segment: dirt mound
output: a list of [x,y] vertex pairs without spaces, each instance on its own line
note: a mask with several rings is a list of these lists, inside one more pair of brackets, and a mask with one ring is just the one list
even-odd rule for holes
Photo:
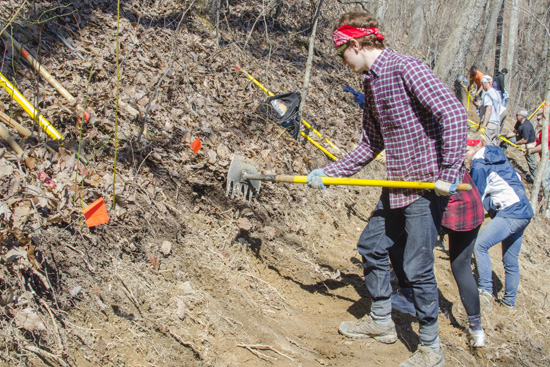
[[[261,11],[239,2],[231,6],[217,47],[215,27],[195,9],[187,9],[177,2],[123,3],[120,21],[119,50],[115,47],[116,9],[102,1],[86,1],[47,12],[55,25],[86,59],[82,61],[49,31],[39,26],[15,27],[14,34],[59,81],[96,114],[95,123],[79,123],[64,99],[26,64],[17,61],[17,54],[5,41],[4,71],[66,137],[64,146],[49,143],[38,129],[27,139],[16,139],[25,151],[23,158],[0,146],[0,255],[0,315],[2,347],[0,362],[6,365],[136,366],[147,365],[180,366],[335,366],[396,365],[416,349],[418,325],[414,318],[394,312],[400,340],[394,346],[346,339],[336,332],[340,321],[364,316],[370,305],[355,244],[378,198],[380,189],[338,187],[318,192],[301,185],[263,184],[259,197],[251,202],[225,196],[227,169],[237,151],[262,164],[263,173],[303,174],[330,162],[314,145],[295,142],[285,130],[264,120],[254,111],[265,94],[234,66],[240,65],[275,93],[300,89],[307,48],[307,21],[298,21],[290,14],[309,14],[313,10],[303,1],[286,2],[283,14],[272,14],[251,28]],[[483,318],[489,340],[489,347],[474,352],[467,345],[462,330],[468,324],[444,250],[436,249],[436,273],[440,290],[441,338],[449,365],[547,366],[550,341],[547,331],[550,315],[545,280],[549,274],[548,219],[535,218],[526,231],[520,261],[522,276],[516,311],[511,312],[497,307]],[[345,84],[360,90],[358,77],[342,69],[331,53],[329,24],[322,23],[305,118],[318,123],[321,132],[340,148],[325,147],[340,158],[359,138],[362,114],[350,95],[341,90]],[[80,210],[101,196],[106,201],[110,222],[88,229]],[[0,102],[17,121],[30,127],[29,120],[3,93]],[[358,175],[364,178],[385,179],[385,165],[375,161]],[[503,281],[504,273],[497,249],[491,251],[496,282]],[[326,7],[325,19],[336,18],[341,9],[334,4]],[[519,152],[508,151],[520,170],[527,166]],[[200,137],[202,149],[195,155],[188,144]],[[36,19],[45,9],[25,9],[29,19]],[[141,113],[132,120],[128,105]],[[120,64],[118,83],[116,61],[118,51]],[[123,104],[117,104],[116,84]],[[45,174],[56,184],[49,186]],[[272,31],[265,37],[265,25]],[[13,12],[2,5],[6,15]]]

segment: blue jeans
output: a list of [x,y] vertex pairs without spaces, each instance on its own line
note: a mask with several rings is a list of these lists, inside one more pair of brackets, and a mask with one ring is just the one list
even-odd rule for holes
[[492,275],[492,268],[488,250],[499,242],[502,242],[502,256],[505,272],[505,293],[503,298],[503,302],[511,306],[515,305],[516,298],[520,277],[518,258],[521,247],[523,233],[525,229],[530,222],[530,219],[504,218],[496,215],[479,234],[476,241],[474,249],[476,264],[479,276],[478,284],[479,288],[493,294]]
[[387,251],[396,243],[404,243],[403,258],[403,271],[408,282],[413,289],[413,297],[420,325],[420,340],[426,344],[432,343],[437,337],[438,325],[437,321],[439,309],[437,283],[433,272],[434,258],[433,251],[438,233],[440,229],[442,213],[449,198],[436,196],[433,191],[429,191],[422,197],[406,207],[390,210],[388,190],[384,189],[377,205],[368,224],[360,236],[357,247],[359,252],[362,256],[366,286],[373,300],[371,314],[373,318],[378,319],[391,316],[391,305],[389,301],[392,291],[390,283],[390,265]]

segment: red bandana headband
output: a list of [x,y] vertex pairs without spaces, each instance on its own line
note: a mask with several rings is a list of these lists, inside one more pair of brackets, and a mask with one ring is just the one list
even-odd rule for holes
[[467,145],[470,146],[476,146],[480,144],[481,142],[481,140],[473,139],[467,139]]
[[358,28],[354,27],[344,24],[333,32],[333,41],[336,48],[346,43],[353,38],[358,38],[372,34],[376,35],[377,39],[383,40],[384,38],[379,32],[376,27],[372,27],[367,29],[363,28]]

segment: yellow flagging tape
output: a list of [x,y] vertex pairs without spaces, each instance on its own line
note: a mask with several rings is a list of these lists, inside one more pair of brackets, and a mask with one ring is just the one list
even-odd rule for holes
[[64,138],[43,116],[39,114],[32,104],[6,79],[4,75],[0,73],[0,85],[5,88],[9,95],[31,116],[35,122],[37,122],[42,128],[51,138],[55,140]]

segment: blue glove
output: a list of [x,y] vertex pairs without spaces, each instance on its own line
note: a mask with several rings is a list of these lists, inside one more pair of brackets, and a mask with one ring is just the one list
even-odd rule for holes
[[348,86],[346,86],[342,88],[345,92],[349,92],[353,94],[355,102],[363,109],[364,107],[364,94],[356,91],[352,88]]
[[325,190],[327,187],[324,185],[322,181],[322,177],[327,177],[327,176],[322,169],[315,169],[308,174],[306,181],[308,186],[312,188]]

